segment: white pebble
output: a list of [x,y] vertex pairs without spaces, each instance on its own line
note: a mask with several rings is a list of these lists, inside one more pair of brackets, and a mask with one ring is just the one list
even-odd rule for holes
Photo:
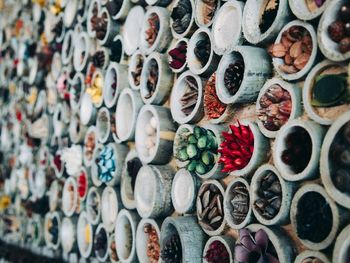
[[152,126],[149,124],[147,124],[145,128],[147,136],[148,135],[153,135],[154,134],[154,130]]
[[155,130],[157,127],[157,121],[155,117],[152,117],[150,120],[151,127],[152,126]]
[[154,145],[154,144],[151,139],[147,138],[149,139],[146,139],[145,144],[146,148],[149,149],[153,147]]

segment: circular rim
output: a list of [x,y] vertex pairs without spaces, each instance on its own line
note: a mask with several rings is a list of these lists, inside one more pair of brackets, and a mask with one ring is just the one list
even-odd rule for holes
[[[197,183],[195,177],[190,172],[183,168],[180,168],[176,173],[173,180],[171,191],[171,197],[173,206],[176,211],[177,212],[181,214],[190,213],[188,212],[192,211],[195,205],[195,201],[197,193]],[[190,190],[191,200],[186,204],[179,204],[181,203],[177,201],[177,195],[175,194],[175,190],[176,184],[179,179],[179,177],[183,176],[183,174],[187,174],[192,181],[191,180],[191,185],[183,186]]]
[[[144,218],[143,220],[142,218],[137,227],[136,234],[136,252],[140,263],[147,263],[148,261],[147,259],[142,256],[146,255],[147,254],[142,252],[142,251],[147,249],[147,244],[141,242],[143,241],[142,236],[145,235],[144,230],[144,225],[146,224],[150,224],[155,229],[158,236],[159,243],[160,245],[160,232],[161,232],[158,224],[154,219]],[[159,260],[158,263],[161,260],[159,256]]]
[[[110,233],[114,230],[119,207],[118,202],[119,204],[118,199],[116,191],[112,188],[112,187],[108,186],[103,190],[101,200],[101,215],[102,221],[107,232]],[[113,208],[115,213],[115,217],[111,211]],[[109,200],[111,202],[106,202]]]
[[[93,228],[87,217],[87,213],[86,211],[82,211],[82,212],[79,216],[77,226],[77,241],[80,254],[83,258],[87,258],[91,255],[94,237]],[[89,242],[85,242],[86,234],[86,230],[89,229],[90,237],[89,235],[90,239]],[[87,245],[86,249],[83,248]]]
[[[277,134],[274,145],[272,149],[272,153],[274,162],[276,167],[284,179],[290,181],[298,181],[314,175],[315,171],[318,167],[319,163],[320,151],[323,135],[323,131],[321,127],[317,124],[310,121],[306,121],[299,119],[295,119],[289,121],[281,128]],[[312,147],[310,159],[308,164],[301,173],[296,174],[291,171],[290,170],[289,166],[284,163],[281,159],[281,154],[284,148],[285,140],[286,137],[289,133],[292,130],[297,127],[302,128],[307,131],[311,140]],[[317,135],[321,135],[320,138],[315,136],[315,133],[321,133]]]
[[298,20],[294,20],[285,25],[280,32],[277,37],[275,43],[276,44],[280,43],[282,36],[282,34],[290,28],[294,26],[298,26],[302,27],[308,31],[311,37],[312,41],[312,51],[309,59],[305,66],[302,69],[295,73],[291,74],[286,73],[282,71],[279,67],[279,65],[285,64],[284,63],[282,58],[272,58],[273,63],[274,67],[277,72],[283,79],[291,81],[296,80],[297,80],[304,77],[311,69],[316,59],[316,58],[318,51],[318,46],[316,32],[312,25]]
[[[72,216],[75,212],[76,211],[79,199],[77,189],[77,184],[74,178],[72,177],[66,178],[62,192],[62,210],[67,217],[68,217]],[[69,192],[68,188],[70,187],[71,185],[73,188],[73,200],[71,200],[69,194],[67,197],[67,195]],[[67,198],[70,202],[70,206],[67,206]]]
[[[203,85],[202,81],[200,77],[194,74],[189,70],[180,75],[173,86],[171,95],[170,100],[170,108],[173,119],[180,124],[196,122],[204,116],[203,101]],[[190,114],[186,116],[182,111],[178,98],[181,100],[181,97],[178,91],[184,84],[186,77],[192,77],[196,81],[198,90],[198,97],[195,106]],[[198,117],[198,115],[202,115],[202,117]],[[182,92],[182,96],[185,94]],[[200,114],[202,110],[202,114]]]
[[[266,1],[262,0],[247,0],[243,12],[242,28],[244,36],[247,41],[252,44],[257,44],[266,42],[279,33],[275,32],[284,26],[286,18],[289,18],[289,13],[288,0],[281,0],[279,4],[277,13],[275,18],[273,22],[269,28],[263,33],[261,33],[259,26],[260,23],[255,20],[254,21],[255,17],[251,17],[252,13],[256,15],[256,13],[260,13],[261,8],[262,10],[262,5],[266,3]],[[256,36],[254,32],[259,32]]]
[[[257,99],[256,102],[256,112],[258,113],[261,108],[260,104],[260,100],[262,96],[264,96],[268,89],[275,84],[279,85],[282,88],[287,91],[290,95],[291,96],[292,108],[290,115],[286,123],[285,124],[290,120],[291,120],[299,116],[300,116],[301,112],[300,106],[301,100],[301,92],[300,88],[295,85],[282,80],[278,78],[273,78],[269,80],[268,80],[261,89]],[[283,125],[281,126],[279,130],[273,131],[267,129],[259,118],[257,118],[257,123],[259,128],[263,135],[269,138],[275,138],[278,132],[280,130]]]
[[107,259],[109,255],[109,241],[110,241],[108,232],[105,227],[104,224],[100,223],[97,227],[94,237],[94,241],[93,241],[95,244],[95,240],[100,231],[105,231],[106,235],[107,248],[106,249],[105,253],[103,257],[100,257],[98,253],[97,254],[95,249],[94,248],[94,252],[99,262],[105,262]]
[[[147,165],[143,165],[140,169],[136,178],[134,193],[134,196],[136,205],[136,209],[139,215],[143,218],[147,218],[151,217],[156,207],[157,197],[158,199],[158,193],[160,193],[159,185],[159,181],[160,177],[159,175],[160,171],[154,167]],[[147,178],[148,184],[152,183],[152,187],[154,191],[151,192],[150,200],[145,200],[142,195],[145,191],[151,189],[144,184],[140,182],[140,177],[144,173],[143,180]],[[139,198],[142,202],[142,208],[140,207]]]
[[209,28],[213,23],[216,17],[221,5],[221,0],[217,0],[217,5],[214,13],[212,18],[209,22],[205,24],[202,18],[203,14],[200,11],[202,10],[203,0],[195,0],[194,15],[195,13],[194,17],[195,23],[200,27],[207,27]]
[[[211,33],[209,29],[205,27],[201,27],[196,30],[190,39],[188,45],[187,52],[186,57],[187,55],[188,66],[189,68],[194,74],[199,75],[204,74],[209,68],[211,66],[214,55],[213,47],[213,43]],[[194,53],[194,50],[199,39],[201,34],[206,34],[209,40],[210,44],[210,54],[207,62],[203,67],[202,65],[199,69],[195,66],[198,64],[198,60]],[[202,0],[197,0],[197,2],[201,1]]]
[[[150,54],[154,51],[160,46],[162,41],[164,41],[164,33],[168,30],[169,30],[167,21],[169,16],[168,11],[166,8],[155,6],[151,6],[146,12],[144,16],[144,20],[142,24],[141,32],[140,45],[140,49],[145,55],[149,55]],[[158,16],[159,24],[159,28],[156,39],[152,45],[149,45],[145,38],[146,32],[149,26],[148,19],[152,14],[156,14]]]
[[[136,245],[135,235],[136,231],[136,222],[134,222],[134,220],[133,216],[130,211],[124,209],[119,212],[116,223],[115,232],[114,230],[115,235],[115,239],[117,254],[120,261],[127,263],[132,262],[133,258],[135,257]],[[127,258],[123,257],[118,253],[119,249],[118,248],[118,244],[121,245],[119,240],[120,236],[121,235],[118,235],[117,227],[121,224],[120,220],[126,220],[129,226],[130,226],[131,238],[131,247],[130,252]]]
[[[281,220],[285,221],[284,217],[285,218],[289,219],[289,215],[290,205],[288,205],[287,201],[291,201],[293,193],[290,193],[288,188],[286,184],[289,183],[284,181],[277,169],[273,166],[269,164],[265,164],[260,167],[254,174],[251,180],[251,185],[249,193],[250,193],[250,205],[255,216],[260,223],[264,225],[274,225],[278,224]],[[258,197],[257,192],[260,187],[261,179],[269,170],[274,174],[275,174],[279,181],[281,188],[282,193],[281,198],[281,205],[277,214],[271,219],[267,219],[258,212],[254,204]]]
[[[129,67],[128,68],[128,82],[131,88],[135,90],[139,90],[141,86],[141,77],[145,61],[146,58],[145,57],[141,52],[140,50],[136,50],[132,55],[130,59]],[[132,75],[133,71],[135,68],[137,63],[136,63],[139,56],[141,56],[143,61],[143,63],[140,75],[140,81],[139,85],[136,86]]]
[[195,21],[195,11],[194,13],[195,7],[195,0],[186,0],[189,1],[192,9],[191,15],[190,22],[188,26],[184,32],[180,34],[176,32],[173,28],[173,24],[174,22],[172,18],[171,17],[171,13],[172,13],[174,8],[176,8],[178,4],[181,0],[176,0],[173,5],[170,15],[170,22],[169,27],[171,28],[172,36],[176,39],[180,39],[190,34],[193,30],[194,26],[196,26]]
[[347,208],[350,208],[350,196],[347,194],[342,192],[335,186],[331,177],[329,157],[329,151],[333,143],[334,139],[337,135],[339,131],[346,123],[350,121],[350,111],[346,112],[334,122],[334,123],[329,129],[323,141],[321,150],[320,165],[320,169],[321,179],[326,190],[329,195],[339,204]]
[[229,183],[225,191],[224,196],[224,211],[225,219],[229,227],[233,228],[234,229],[239,229],[243,228],[248,224],[249,224],[252,219],[252,207],[249,201],[249,209],[247,214],[245,218],[240,224],[236,224],[233,222],[232,215],[231,213],[233,209],[232,208],[231,200],[233,200],[228,197],[231,195],[231,191],[232,187],[238,183],[242,183],[246,188],[248,192],[249,196],[249,199],[251,199],[250,194],[250,187],[248,182],[245,178],[241,177],[236,177]]
[[[331,263],[327,256],[323,253],[319,251],[305,250],[297,256],[294,262],[295,263],[303,263],[305,259],[312,258],[316,258],[320,260],[321,260],[322,263]],[[339,261],[332,261],[335,262],[341,262]]]
[[[155,107],[151,105],[145,105],[140,109],[139,114],[136,122],[135,143],[136,149],[139,157],[142,162],[145,163],[151,163],[156,156],[159,148],[160,135],[159,137],[160,130],[160,126],[158,113]],[[141,122],[142,118],[146,118],[143,116],[146,114],[152,114],[151,118],[153,117],[156,119],[157,123],[156,133],[155,137],[156,137],[155,149],[154,153],[147,156],[142,153],[144,152],[140,150],[144,148],[143,141],[140,141],[140,137],[143,137],[143,133],[145,132],[144,128]]]
[[[153,52],[144,60],[143,67],[141,72],[140,85],[140,92],[142,100],[145,104],[150,104],[155,103],[155,101],[157,97],[160,92],[161,80],[162,74],[168,74],[164,72],[163,73],[163,68],[168,66],[166,65],[168,64],[164,64],[163,58],[161,54],[157,52]],[[150,68],[149,67],[152,61],[156,61],[158,68],[158,77],[156,86],[154,91],[151,97],[147,98],[146,99],[145,89],[147,89],[147,83],[149,75]]]
[[[203,231],[210,236],[214,236],[219,235],[224,232],[227,223],[224,214],[223,215],[223,219],[221,224],[217,229],[213,230],[212,231],[207,229],[204,227],[203,226],[198,214],[198,206],[196,209],[196,215],[198,222],[198,223]],[[222,196],[223,199],[225,195],[225,191],[223,186],[219,181],[211,179],[203,182],[198,191],[196,199],[196,202],[200,201],[198,194],[203,186],[209,184],[214,184],[219,190]],[[224,204],[224,199],[223,202]]]
[[[123,36],[125,44],[125,53],[130,56],[134,54],[138,48],[140,44],[140,38],[139,36],[137,40],[136,42],[132,41],[129,41],[129,36],[131,37],[135,35],[140,36],[141,35],[140,33],[143,25],[144,17],[145,13],[143,8],[140,6],[133,6],[129,11],[126,19],[124,25],[124,29]],[[137,32],[134,31],[135,28],[133,26],[136,24],[138,24]],[[132,33],[128,30],[131,25],[132,27]]]
[[[65,253],[69,253],[73,248],[75,241],[76,232],[75,231],[75,227],[71,219],[67,217],[66,217],[64,218],[63,218],[61,226],[61,240],[64,240],[64,242],[62,242],[62,249]],[[65,233],[69,234],[66,236],[63,234]]]
[[[332,41],[328,35],[328,27],[331,23],[337,19],[337,14],[339,10],[339,5],[347,3],[347,0],[336,0],[330,1],[327,6],[322,15],[318,25],[317,34],[317,38],[319,47],[323,55],[327,58],[333,61],[338,62],[344,61],[350,58],[350,51],[344,54],[340,53],[336,48],[338,48],[338,44]],[[332,21],[328,21],[332,19]]]
[[[100,143],[103,143],[107,142],[111,132],[110,116],[110,112],[109,111],[106,107],[101,107],[103,108],[100,108],[97,114],[96,121],[96,126],[97,136]],[[102,115],[103,114],[104,114],[107,120],[106,121],[106,126],[103,130],[103,125],[101,128],[101,124],[102,126],[104,122],[101,121]]]
[[[229,263],[233,263],[234,262],[233,257],[234,259],[234,253],[232,250],[231,245],[234,247],[234,240],[232,237],[228,236],[213,236],[209,238],[205,244],[205,246],[203,252],[203,263],[210,263],[205,258],[207,252],[210,246],[213,242],[218,241],[224,245],[229,256]],[[230,240],[231,241],[232,238],[232,242],[229,242],[233,244],[229,244],[226,240]]]
[[[44,230],[45,228],[44,234],[45,242],[48,247],[51,248],[55,249],[55,250],[59,248],[61,242],[60,238],[61,226],[61,221],[59,213],[56,211],[52,212],[50,212],[46,213],[44,221]],[[57,239],[57,244],[52,243],[50,240],[48,232],[48,220],[53,220],[51,219],[56,218],[58,223],[57,230],[58,228]]]
[[312,90],[314,86],[314,80],[320,72],[328,67],[332,66],[336,66],[343,67],[347,68],[347,65],[344,63],[338,63],[333,61],[327,60],[323,60],[323,61],[314,66],[314,67],[310,72],[307,77],[304,83],[302,96],[303,98],[303,104],[306,112],[310,118],[316,122],[320,123],[322,125],[331,125],[334,121],[334,120],[323,117],[322,117],[315,111],[313,106],[311,104]]
[[[83,152],[83,161],[86,167],[90,167],[91,166],[93,162],[93,158],[96,154],[98,142],[97,141],[97,131],[95,126],[90,126],[86,132],[84,139]],[[85,153],[85,150],[88,136],[90,133],[94,133],[95,141],[95,148],[93,150],[91,160],[88,160]]]
[[[74,42],[75,42],[74,48],[73,59],[73,64],[75,69],[79,72],[83,71],[83,70],[87,64],[90,51],[90,39],[87,33],[85,32],[80,32],[76,37]],[[85,55],[82,60],[81,58],[82,52],[82,47],[81,46],[83,42],[85,46],[85,51],[84,49]]]
[[[141,98],[140,97],[138,101],[137,99],[137,95],[139,94],[129,88],[124,88],[126,89],[123,89],[119,97],[117,106],[116,107],[116,123],[118,123],[117,127],[116,128],[116,137],[121,141],[126,141],[132,139],[134,136],[135,130],[135,126],[137,118],[139,108],[137,101],[141,102]],[[125,126],[129,125],[128,130],[127,129],[121,137],[121,135],[119,131],[121,130],[117,128],[125,125],[119,125],[121,124],[123,119],[124,119],[124,124],[126,124]],[[131,110],[130,112],[125,112],[124,109],[126,109],[126,105],[124,104],[128,101],[130,102]],[[128,114],[125,113],[129,113],[128,116],[124,116]],[[125,123],[128,122],[129,124]]]
[[[296,230],[296,234],[301,243],[305,246],[311,249],[317,250],[321,250],[327,248],[332,243],[336,236],[340,223],[339,213],[339,209],[335,203],[328,195],[323,187],[317,184],[313,183],[309,183],[302,186],[295,194],[293,198],[290,210],[290,216],[292,227]],[[298,237],[297,228],[297,221],[296,216],[298,203],[303,195],[310,192],[315,192],[321,195],[329,205],[332,212],[332,226],[331,230],[326,238],[319,242],[318,243],[312,242],[306,239],[302,239]]]
[[322,6],[316,9],[316,11],[312,12],[309,11],[304,0],[289,0],[289,6],[294,15],[301,20],[312,20],[319,16],[323,13],[327,6],[327,4],[331,1],[328,1],[324,2]]
[[[212,36],[213,42],[212,40],[214,52],[219,55],[227,54],[233,51],[237,45],[243,44],[243,36],[242,25],[243,15],[244,3],[237,1],[228,1],[220,7],[216,16],[211,30]],[[223,29],[220,29],[219,24],[220,20],[227,10],[234,8],[236,12],[235,16],[231,18],[238,24],[236,27],[237,32],[235,32],[235,36],[226,47],[223,48],[218,46],[217,42],[215,41],[216,37],[216,33],[225,34],[228,32],[219,32]]]
[[[98,224],[100,220],[101,210],[101,197],[99,189],[93,186],[89,190],[86,199],[86,212],[87,218],[92,225],[96,225]],[[92,195],[96,195],[95,196],[97,200],[97,212],[95,217],[94,219],[90,212],[89,214],[90,203],[90,199],[92,198]]]
[[[180,38],[174,43],[170,46],[168,50],[170,51],[175,48],[177,48],[180,43],[183,42],[186,44],[186,54],[187,52],[187,51],[189,40],[188,38]],[[175,69],[169,66],[169,67],[172,71],[172,72],[176,73],[180,73],[184,71],[187,67],[188,62],[186,56],[186,60],[182,67],[178,69]],[[169,52],[167,52],[168,56],[168,60],[170,63],[171,59],[171,55],[170,57]]]

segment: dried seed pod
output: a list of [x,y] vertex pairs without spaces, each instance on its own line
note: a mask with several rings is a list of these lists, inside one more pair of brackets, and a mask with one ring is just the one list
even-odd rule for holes
[[238,225],[244,221],[248,213],[249,209],[249,194],[248,190],[245,185],[241,183],[237,183],[232,189],[232,198],[231,202],[233,211],[232,212],[232,218],[234,223]]
[[279,44],[274,44],[269,47],[268,52],[274,57],[278,57],[280,58],[285,56],[287,52],[287,49],[285,45],[281,44],[277,43]]
[[295,67],[299,70],[303,69],[308,62],[310,58],[310,54],[304,53],[302,54],[295,59],[293,64],[294,64]]
[[198,218],[203,228],[204,228],[210,231],[217,229],[220,226],[224,216],[222,206],[223,198],[221,193],[217,186],[213,184],[207,184],[202,186],[198,193],[197,202],[197,210]]
[[267,219],[271,219],[275,217],[279,211],[281,206],[282,196],[282,191],[280,182],[277,176],[273,172],[269,172],[264,176],[263,176],[260,182],[260,187],[259,185],[257,195],[258,197],[256,201],[255,199],[254,206],[258,213]]

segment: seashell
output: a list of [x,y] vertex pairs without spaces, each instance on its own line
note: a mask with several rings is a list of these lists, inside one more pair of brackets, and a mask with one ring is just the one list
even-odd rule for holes
[[154,129],[158,128],[157,127],[157,121],[155,117],[153,116],[150,120],[151,127]]

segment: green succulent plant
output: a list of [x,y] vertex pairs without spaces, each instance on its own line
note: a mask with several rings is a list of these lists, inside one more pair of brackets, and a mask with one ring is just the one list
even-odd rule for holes
[[183,162],[188,162],[186,167],[188,171],[197,173],[202,175],[206,173],[211,170],[215,163],[217,154],[218,148],[217,140],[215,134],[210,130],[201,127],[195,126],[192,132],[183,132],[179,137],[178,145],[175,156],[177,159]]
[[315,84],[312,91],[312,98],[311,105],[317,107],[330,107],[339,105],[350,102],[350,92],[347,81],[347,73],[341,73],[339,74],[331,74],[323,75],[316,77]]

